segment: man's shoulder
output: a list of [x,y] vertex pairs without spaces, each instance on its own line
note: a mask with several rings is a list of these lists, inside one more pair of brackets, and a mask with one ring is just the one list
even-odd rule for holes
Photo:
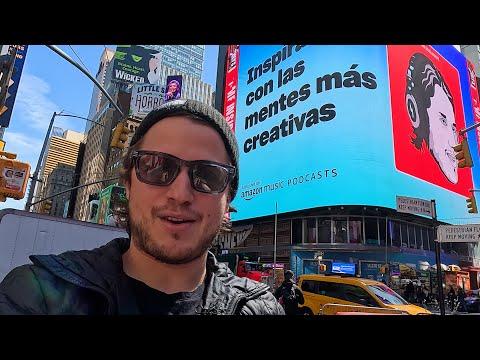
[[239,277],[235,275],[229,270],[220,268],[219,270],[220,276],[217,276],[217,279],[222,282],[223,285],[230,290],[232,296],[242,300],[243,304],[238,312],[243,315],[283,315],[284,313],[283,309],[270,291],[269,285],[244,277]]
[[54,275],[47,270],[40,266],[28,264],[16,267],[8,273],[0,284],[0,314],[23,314],[27,313],[38,314],[46,313],[45,294],[45,289],[56,288],[54,284],[55,280]]

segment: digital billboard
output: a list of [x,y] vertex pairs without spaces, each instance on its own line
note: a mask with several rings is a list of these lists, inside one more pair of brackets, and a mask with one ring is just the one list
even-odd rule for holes
[[180,75],[170,75],[172,76],[167,76],[167,78],[165,90],[164,101],[166,102],[174,100],[179,99],[181,98],[182,90],[182,76]]
[[135,84],[132,88],[130,107],[129,115],[142,118],[142,119],[151,111],[157,108],[162,104],[163,104],[164,88],[159,85],[149,84]]
[[118,81],[136,83],[141,83],[158,84],[160,77],[161,54],[157,50],[148,49],[138,45],[118,45],[114,56],[113,73],[112,78]]
[[356,264],[352,263],[333,262],[332,265],[332,273],[337,273],[344,274],[355,275]]
[[[460,217],[469,219],[465,199],[478,182],[479,174],[470,168],[459,168],[451,147],[461,141],[458,131],[473,123],[472,99],[470,93],[469,73],[465,57],[451,46],[404,46],[396,45],[342,46],[294,45],[276,46],[242,45],[233,49],[238,74],[236,79],[229,78],[225,91],[235,84],[234,127],[240,149],[240,178],[238,194],[232,205],[239,211],[231,215],[234,221],[274,214],[276,202],[280,213],[324,206],[345,205],[370,205],[396,209],[396,195],[436,200],[438,219],[451,222]],[[478,145],[475,130],[467,134],[474,162],[478,162]]]
[[19,84],[23,69],[28,48],[28,45],[11,45],[16,47],[16,52],[13,70],[8,86],[4,108],[0,110],[0,127],[9,127],[9,125],[14,105]]

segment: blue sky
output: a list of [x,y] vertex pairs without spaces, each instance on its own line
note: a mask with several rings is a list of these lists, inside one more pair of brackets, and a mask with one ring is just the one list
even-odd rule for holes
[[[29,162],[33,171],[36,164],[52,113],[62,111],[87,118],[94,84],[82,73],[76,68],[44,45],[30,45],[28,50],[9,127],[6,130],[3,138],[6,142],[5,150],[16,154],[19,161]],[[98,70],[99,60],[104,49],[103,45],[71,45],[93,77]],[[202,80],[210,84],[215,88],[218,50],[218,45],[207,45],[205,54]],[[81,132],[85,130],[85,121],[78,118],[56,117],[54,126]],[[21,200],[8,199],[4,203],[0,202],[0,209],[7,208],[24,209],[26,197]],[[60,45],[61,49],[76,61],[81,63],[68,45]],[[108,48],[115,50],[115,45],[105,45]]]

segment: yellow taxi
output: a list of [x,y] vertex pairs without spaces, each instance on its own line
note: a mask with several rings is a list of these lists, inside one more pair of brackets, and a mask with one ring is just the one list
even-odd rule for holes
[[368,279],[353,277],[345,277],[337,275],[331,275],[310,274],[298,276],[298,285],[302,291],[305,301],[301,309],[304,314],[320,314],[324,304],[360,305],[364,306],[400,310],[411,315],[424,315],[431,314],[431,312],[421,307],[409,303],[394,291],[384,284],[380,282]]

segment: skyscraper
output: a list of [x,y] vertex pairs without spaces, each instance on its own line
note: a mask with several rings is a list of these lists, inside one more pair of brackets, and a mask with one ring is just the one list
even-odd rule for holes
[[[97,81],[103,86],[106,87],[109,78],[107,78],[107,70],[109,65],[112,61],[114,57],[115,51],[110,49],[105,49],[101,55],[99,67],[96,76]],[[93,119],[98,112],[99,112],[102,100],[105,96],[103,94],[95,84],[93,90],[90,106],[88,117],[89,119]],[[86,122],[85,135],[92,126],[93,122]]]
[[205,45],[140,45],[146,48],[158,50],[162,55],[162,63],[171,68],[200,79],[202,75],[205,47]]
[[[53,136],[49,139],[47,151],[42,163],[39,179],[43,181],[38,184],[35,193],[36,200],[39,200],[45,196],[47,188],[47,180],[54,169],[60,164],[62,164],[75,167],[77,159],[80,143],[84,135],[70,130],[68,130],[63,133],[62,137],[57,136]],[[37,212],[41,205],[37,204],[33,210]]]

